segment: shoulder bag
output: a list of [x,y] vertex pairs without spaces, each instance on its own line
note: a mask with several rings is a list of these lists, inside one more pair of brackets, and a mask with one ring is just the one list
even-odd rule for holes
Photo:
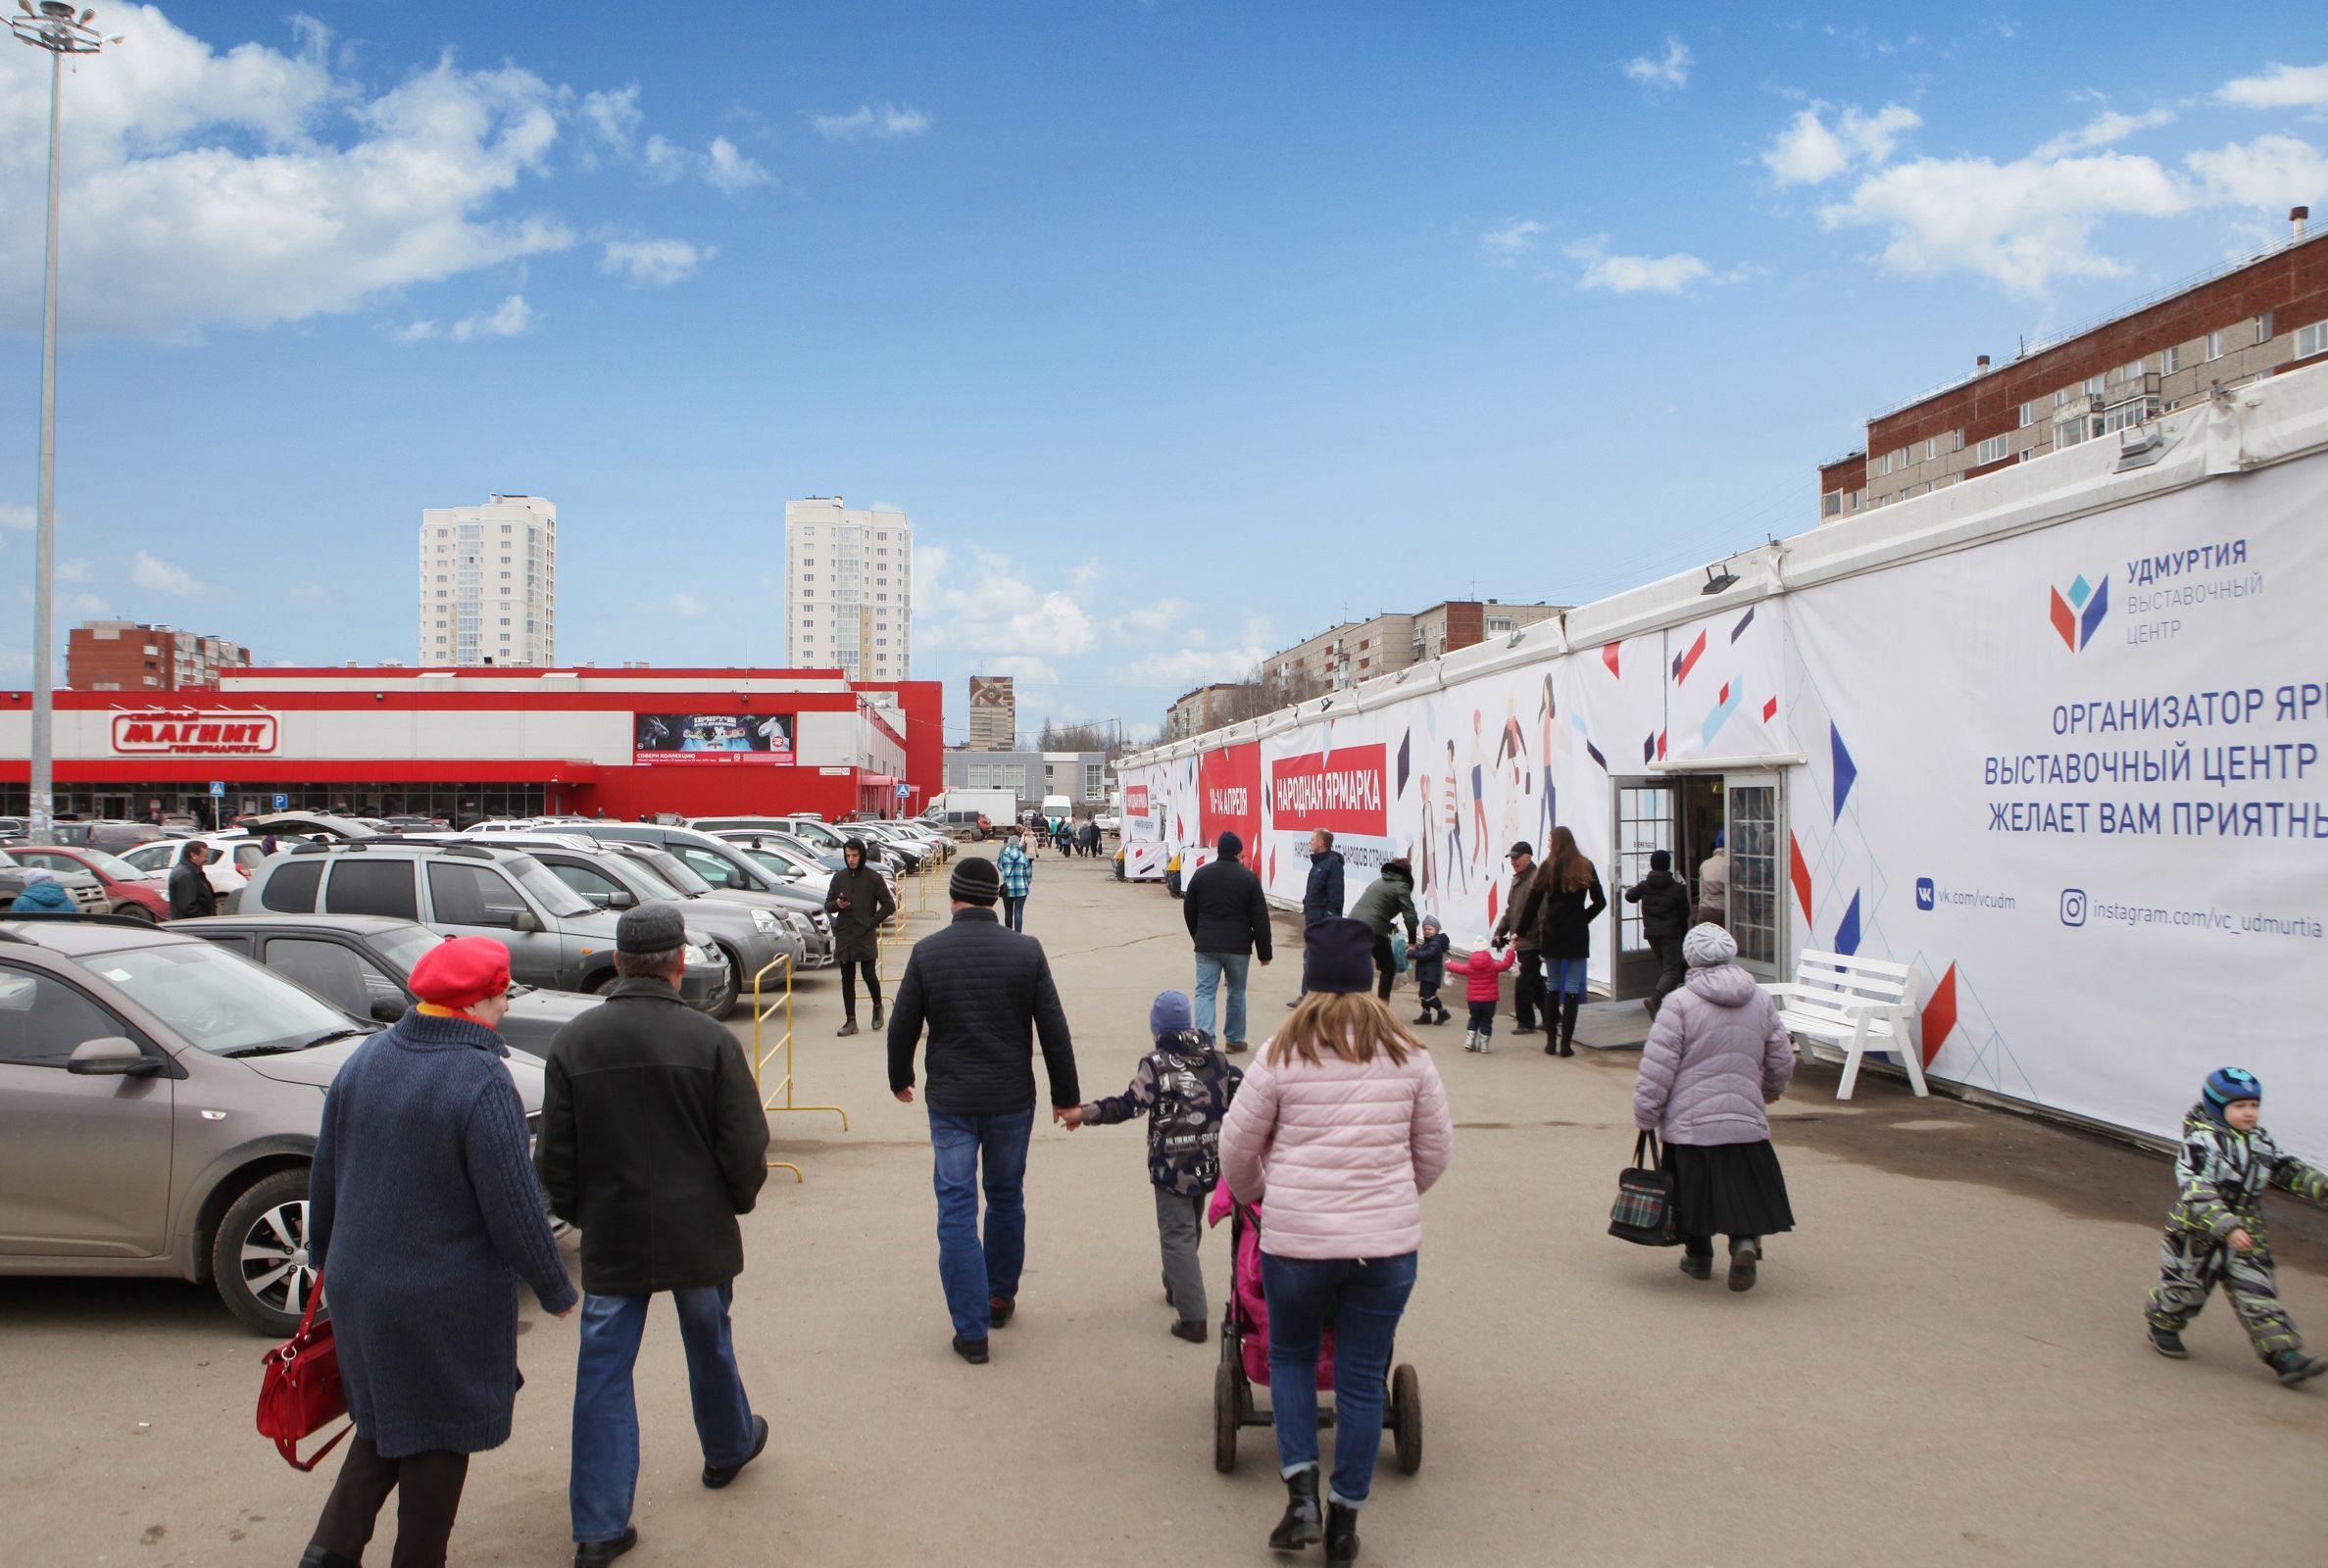
[[1620,1171],[1618,1196],[1612,1207],[1609,1233],[1620,1239],[1650,1248],[1679,1245],[1673,1221],[1674,1176],[1661,1167],[1659,1144],[1656,1132],[1644,1130],[1637,1137],[1632,1165]]
[[306,1459],[299,1458],[296,1445],[349,1411],[338,1368],[333,1329],[329,1318],[315,1322],[317,1306],[322,1298],[323,1282],[319,1274],[300,1325],[290,1340],[266,1352],[256,1419],[258,1434],[272,1441],[285,1461],[301,1472],[311,1472],[354,1429],[352,1420]]

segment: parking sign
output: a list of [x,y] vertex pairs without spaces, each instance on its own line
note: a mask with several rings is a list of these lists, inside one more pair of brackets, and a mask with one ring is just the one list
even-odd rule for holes
[[272,809],[276,811],[283,811],[288,809],[288,794],[278,793],[272,796]]

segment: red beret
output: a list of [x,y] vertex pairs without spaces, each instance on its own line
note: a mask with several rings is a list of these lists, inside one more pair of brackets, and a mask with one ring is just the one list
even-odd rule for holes
[[412,969],[409,984],[422,1002],[463,1011],[487,998],[507,992],[510,982],[510,958],[508,949],[500,942],[484,937],[459,937],[444,941],[424,954]]

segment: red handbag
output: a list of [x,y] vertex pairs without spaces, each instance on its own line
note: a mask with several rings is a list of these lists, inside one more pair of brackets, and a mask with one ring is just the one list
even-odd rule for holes
[[328,1318],[320,1324],[315,1321],[316,1307],[322,1298],[323,1278],[319,1274],[302,1321],[291,1339],[268,1351],[265,1357],[255,1424],[260,1435],[272,1440],[286,1462],[301,1472],[311,1472],[354,1429],[352,1420],[304,1461],[298,1456],[297,1444],[349,1411],[340,1377],[332,1325]]

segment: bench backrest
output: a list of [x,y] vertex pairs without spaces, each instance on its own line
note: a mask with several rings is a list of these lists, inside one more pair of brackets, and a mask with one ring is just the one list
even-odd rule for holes
[[1824,1004],[1839,1008],[1856,1004],[1894,1007],[1907,1005],[1910,989],[1910,970],[1905,964],[1827,952],[1808,951],[1800,956],[1794,983],[1800,989],[1790,1004]]

